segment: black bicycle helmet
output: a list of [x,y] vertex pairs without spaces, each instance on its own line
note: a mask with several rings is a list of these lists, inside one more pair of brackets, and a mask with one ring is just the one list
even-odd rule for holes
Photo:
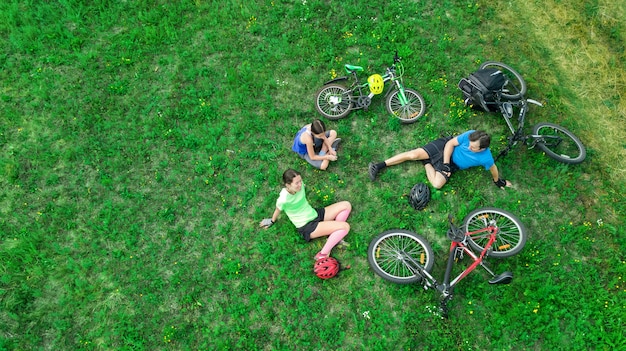
[[419,183],[412,187],[408,200],[411,206],[418,211],[424,209],[427,205],[430,200],[431,196],[429,187],[424,183]]

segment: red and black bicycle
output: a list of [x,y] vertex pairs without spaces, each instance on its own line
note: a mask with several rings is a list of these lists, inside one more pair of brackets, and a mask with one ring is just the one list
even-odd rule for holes
[[[447,317],[448,313],[447,303],[452,297],[453,288],[464,278],[479,266],[485,269],[492,277],[488,282],[492,284],[509,284],[512,280],[513,274],[507,271],[497,275],[485,265],[484,259],[489,256],[503,258],[515,255],[523,249],[527,237],[526,230],[520,220],[507,211],[495,208],[481,208],[473,211],[466,216],[461,227],[455,225],[450,215],[447,235],[451,242],[448,261],[442,282],[437,281],[431,273],[434,263],[434,255],[432,247],[424,237],[413,232],[400,229],[388,230],[380,234],[371,241],[368,250],[368,262],[376,274],[389,281],[402,284],[421,283],[425,289],[435,289],[442,294],[441,311],[443,317]],[[451,275],[454,264],[466,255],[471,259],[471,263],[459,274],[453,280]]]

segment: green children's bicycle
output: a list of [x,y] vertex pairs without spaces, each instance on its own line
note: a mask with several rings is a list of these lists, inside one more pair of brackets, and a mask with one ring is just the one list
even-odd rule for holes
[[413,123],[423,116],[425,111],[425,103],[423,98],[417,91],[403,87],[402,78],[405,70],[396,51],[391,66],[387,67],[384,74],[374,74],[369,76],[366,82],[360,82],[358,72],[364,71],[363,67],[348,64],[344,65],[347,75],[327,81],[324,85],[316,94],[316,110],[329,120],[337,120],[345,117],[353,110],[362,109],[367,110],[375,96],[381,94],[385,87],[385,83],[390,82],[390,87],[385,96],[385,105],[388,112],[406,124]]

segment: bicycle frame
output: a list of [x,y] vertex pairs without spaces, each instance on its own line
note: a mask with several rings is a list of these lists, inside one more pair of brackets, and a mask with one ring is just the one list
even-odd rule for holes
[[416,90],[405,87],[402,81],[404,67],[396,51],[393,58],[393,63],[380,74],[369,75],[366,82],[362,82],[358,76],[359,72],[364,72],[364,67],[345,64],[346,75],[328,81],[316,92],[315,103],[316,110],[325,117],[331,120],[336,120],[346,117],[352,110],[368,110],[375,95],[380,95],[386,90],[383,100],[386,110],[393,116],[399,119],[401,123],[407,124],[416,122],[425,113],[425,100]]
[[[534,148],[537,143],[541,142],[547,144],[554,143],[557,145],[560,143],[561,139],[557,137],[532,134],[526,134],[522,131],[525,125],[525,116],[529,109],[528,102],[542,107],[543,105],[536,100],[523,98],[519,100],[502,102],[498,95],[493,103],[497,105],[511,133],[508,139],[507,147],[500,152],[495,159],[496,162],[501,157],[506,156],[511,149],[521,141],[530,149]],[[519,108],[518,117],[518,125],[516,129],[511,122],[512,117],[513,117],[514,107]]]
[[[354,104],[354,109],[367,109],[371,103],[371,99],[376,95],[369,88],[369,82],[361,83],[358,76],[358,72],[364,71],[362,67],[348,64],[344,64],[344,68],[348,74],[352,76],[352,83],[348,89],[348,91],[350,98]],[[400,92],[400,100],[402,104],[408,103],[408,99],[406,98],[405,91],[402,81],[403,67],[400,60],[397,55],[394,58],[394,63],[390,66],[386,68],[385,73],[381,75],[384,84],[391,81]],[[324,85],[341,81],[348,80],[349,76],[344,76],[325,82]],[[387,89],[385,97],[394,90],[392,89]],[[396,68],[398,68],[401,72],[396,75]],[[363,93],[365,89],[367,93]]]
[[[419,275],[424,278],[422,282],[425,289],[429,289],[434,288],[442,294],[442,298],[440,307],[443,313],[443,317],[447,317],[447,303],[452,297],[453,288],[463,279],[478,267],[482,267],[493,277],[489,282],[492,284],[507,284],[512,280],[512,275],[509,271],[496,276],[495,273],[484,264],[484,259],[487,256],[496,240],[499,229],[496,226],[490,225],[482,229],[470,232],[466,232],[460,240],[452,239],[446,268],[443,280],[440,284],[434,276],[427,272],[420,263],[415,261],[410,255],[406,255],[407,263],[407,267],[415,274]],[[483,236],[488,234],[489,240],[482,251],[477,254],[466,244],[469,236]],[[458,259],[462,258],[465,253],[474,261],[469,265],[453,279],[451,279],[452,271],[455,263]],[[458,230],[451,223],[451,230]]]

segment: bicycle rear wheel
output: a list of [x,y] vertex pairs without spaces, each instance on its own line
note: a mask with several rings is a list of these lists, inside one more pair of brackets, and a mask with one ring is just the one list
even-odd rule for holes
[[316,94],[316,102],[315,106],[317,111],[328,119],[331,120],[337,120],[345,117],[352,111],[352,101],[349,92],[344,86],[336,84],[330,84],[322,87]]
[[[473,232],[493,225],[497,226],[498,230],[497,237],[491,248],[490,256],[501,258],[510,257],[520,252],[523,248],[527,239],[526,229],[518,218],[509,212],[500,209],[487,207],[474,210],[467,215],[463,221],[463,229],[467,232]],[[486,232],[475,235],[470,235],[468,242],[471,247],[478,251],[482,251],[489,241],[489,233]]]
[[402,123],[407,124],[413,123],[423,116],[425,111],[425,103],[423,98],[416,90],[406,88],[404,92],[406,99],[406,103],[403,103],[401,98],[400,91],[396,89],[387,97],[386,103],[386,107],[389,113],[390,113],[399,119]]
[[577,164],[583,162],[586,157],[586,149],[580,140],[572,133],[568,130],[558,125],[546,122],[541,122],[533,127],[533,134],[541,136],[536,145],[550,157],[560,162],[571,164]]
[[368,248],[368,261],[370,266],[376,274],[387,280],[395,283],[404,284],[414,283],[420,281],[423,277],[412,267],[414,262],[420,265],[425,271],[431,272],[434,262],[434,254],[430,245],[426,239],[415,233],[405,230],[396,229],[386,231],[380,234],[371,241]]
[[488,61],[480,64],[480,69],[491,68],[497,69],[501,71],[507,78],[507,82],[502,89],[503,91],[501,95],[503,97],[510,100],[516,100],[521,99],[527,90],[527,86],[524,80],[520,74],[511,67],[503,63],[494,61]]

